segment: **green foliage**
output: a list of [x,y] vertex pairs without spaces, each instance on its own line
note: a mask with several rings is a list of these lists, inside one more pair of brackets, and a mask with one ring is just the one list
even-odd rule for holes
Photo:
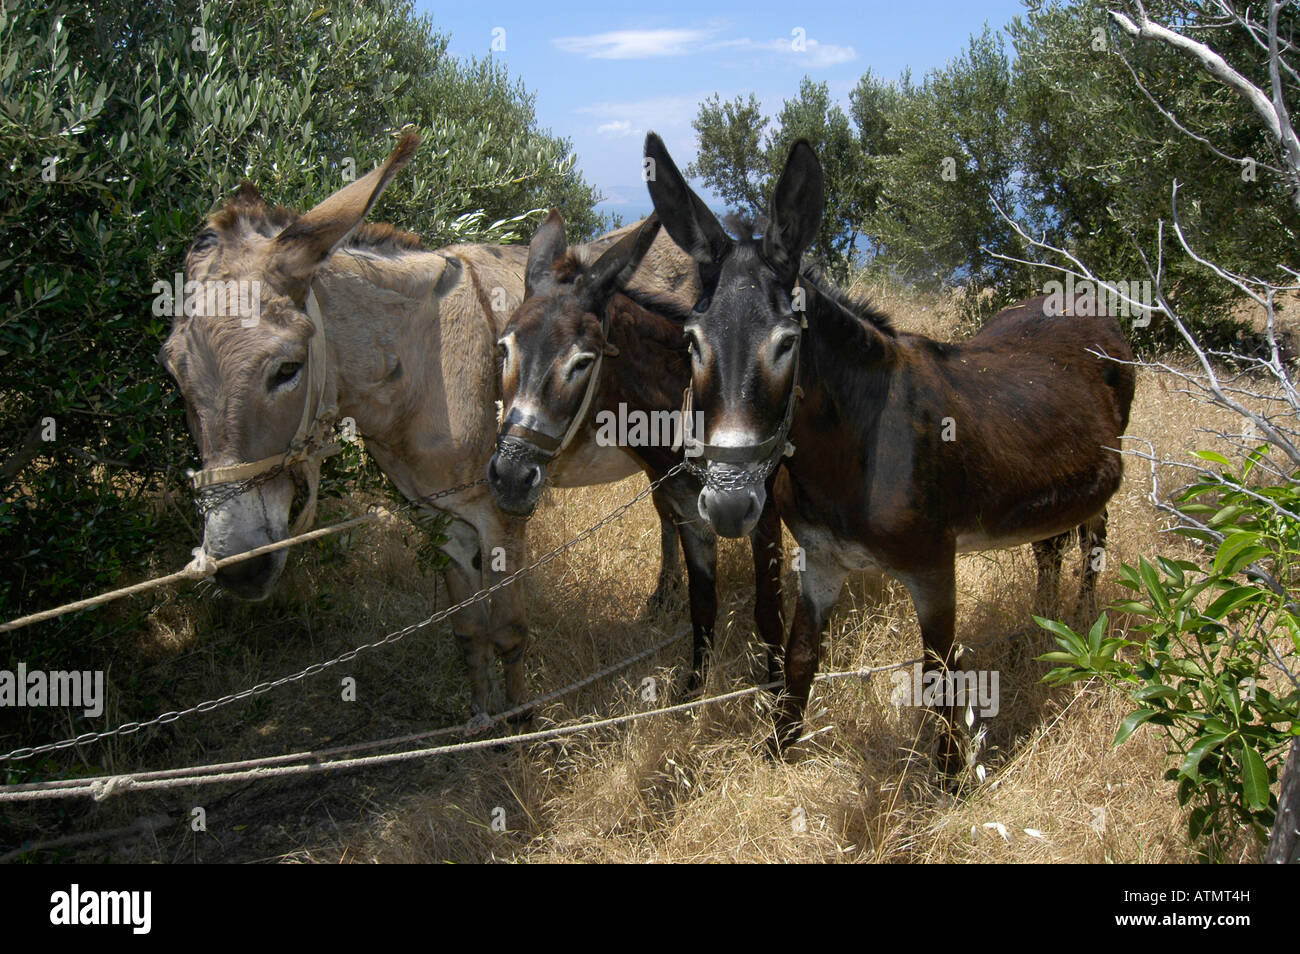
[[[1039,658],[1058,664],[1044,679],[1058,685],[1096,676],[1126,695],[1136,708],[1120,724],[1113,744],[1120,745],[1145,723],[1162,728],[1173,763],[1165,777],[1177,781],[1179,804],[1189,808],[1189,837],[1207,860],[1219,861],[1236,832],[1243,827],[1265,842],[1278,805],[1269,788],[1277,780],[1292,739],[1300,733],[1300,688],[1295,681],[1295,661],[1300,651],[1300,609],[1288,594],[1300,557],[1300,484],[1293,479],[1275,486],[1253,486],[1250,478],[1267,453],[1267,445],[1251,454],[1237,473],[1224,456],[1204,451],[1197,456],[1224,468],[1218,473],[1208,471],[1181,495],[1181,508],[1191,519],[1185,534],[1214,544],[1210,565],[1162,558],[1120,568],[1120,581],[1134,596],[1111,605],[1111,611],[1138,619],[1131,631],[1144,634],[1139,640],[1111,627],[1106,613],[1082,636],[1062,623],[1036,618],[1039,624],[1054,634],[1060,650]],[[1282,670],[1277,693],[1263,684],[1289,656],[1289,671]]]
[[[1223,347],[1239,329],[1228,315],[1236,290],[1184,255],[1171,228],[1171,186],[1181,182],[1179,208],[1184,229],[1197,252],[1231,271],[1281,279],[1278,263],[1296,265],[1300,220],[1287,198],[1284,179],[1258,164],[1251,179],[1240,164],[1216,154],[1210,145],[1229,156],[1280,165],[1276,146],[1243,98],[1206,74],[1190,57],[1154,41],[1134,42],[1109,24],[1107,10],[1115,5],[1095,0],[1034,5],[1007,28],[1016,49],[1016,103],[1023,134],[1021,164],[1032,205],[1048,213],[1037,223],[1053,244],[1068,248],[1106,280],[1143,280],[1149,276],[1138,247],[1154,262],[1161,238],[1166,285],[1181,313],[1195,316],[1195,328],[1206,347]],[[1269,89],[1265,52],[1246,34],[1194,0],[1155,0],[1144,5],[1151,19],[1190,31],[1263,89]],[[1161,347],[1177,343],[1171,323],[1156,320],[1140,337]],[[1138,81],[1178,122],[1206,142],[1182,133],[1143,93]],[[1290,36],[1297,25],[1294,5],[1283,8],[1281,35]],[[1292,116],[1300,102],[1288,87]],[[1167,223],[1162,238],[1156,224],[1162,219]]]
[[[1166,292],[1208,347],[1226,347],[1242,328],[1230,314],[1234,290],[1183,254],[1170,227],[1173,180],[1182,183],[1180,217],[1193,247],[1218,264],[1240,273],[1283,279],[1279,264],[1296,267],[1300,219],[1286,196],[1287,182],[1266,167],[1281,164],[1274,144],[1249,106],[1184,55],[1151,41],[1136,44],[1110,25],[1103,0],[1026,1],[1027,11],[1005,29],[1012,48],[986,27],[955,59],[914,83],[909,73],[892,82],[866,71],[850,94],[848,115],[826,95],[826,86],[806,79],[776,117],[764,116],[756,98],[723,102],[715,96],[702,105],[695,121],[701,148],[692,169],[732,207],[762,212],[790,140],[804,134],[816,145],[827,169],[828,199],[825,225],[813,251],[823,264],[841,272],[864,264],[872,273],[922,287],[972,287],[962,311],[976,323],[994,308],[1040,292],[1061,273],[1008,260],[1040,258],[1003,218],[1000,208],[1033,234],[1076,255],[1104,281],[1142,282],[1150,278],[1142,253],[1154,264],[1161,251]],[[1186,27],[1267,90],[1266,51],[1196,0],[1153,0],[1145,6],[1153,19]],[[1127,329],[1139,348],[1165,348],[1182,344],[1171,324],[1158,318],[1147,326]],[[1180,131],[1143,92],[1139,81],[1163,107],[1204,142]],[[1289,4],[1282,13],[1282,35],[1293,34],[1297,7]],[[1205,143],[1230,156],[1257,160],[1252,175]],[[1300,106],[1294,86],[1286,86],[1292,116]]]
[[1025,250],[996,208],[1015,214],[1025,205],[1017,186],[1019,130],[1015,121],[1011,70],[1001,39],[986,31],[971,39],[968,50],[943,68],[930,73],[920,85],[903,87],[891,104],[882,90],[869,91],[860,86],[863,98],[884,99],[893,108],[888,120],[895,149],[877,161],[883,183],[876,211],[866,222],[866,230],[876,244],[878,263],[909,283],[931,287],[959,280],[974,287],[996,286],[1020,295],[1030,291],[1027,268],[994,258],[994,251],[1024,258]]
[[799,137],[808,140],[819,157],[827,182],[826,206],[821,227],[815,245],[828,265],[833,267],[849,259],[856,245],[860,223],[864,220],[867,191],[864,187],[862,155],[857,135],[845,113],[831,100],[828,85],[815,83],[806,78],[801,83],[798,96],[784,103],[769,138],[768,169],[770,179],[774,182],[784,167],[791,146]]
[[[195,460],[177,392],[154,360],[170,321],[152,314],[153,284],[172,279],[199,224],[246,178],[272,202],[308,208],[383,158],[400,128],[413,123],[424,139],[413,163],[384,195],[373,216],[419,232],[432,247],[455,241],[523,241],[530,228],[521,215],[561,205],[575,240],[600,231],[593,190],[576,173],[570,144],[538,127],[531,95],[492,60],[461,62],[446,55],[447,39],[413,14],[409,0],[242,0],[219,4],[106,0],[94,4],[30,3],[0,6],[0,152],[7,166],[0,190],[0,558],[10,569],[0,581],[0,619],[108,588],[124,573],[144,571],[160,539],[198,537],[182,474]],[[111,618],[127,633],[136,623],[102,613],[27,630],[6,647],[14,659],[112,640]],[[356,471],[345,458],[327,463],[326,489],[340,489]],[[41,441],[39,423],[52,417],[57,437]],[[176,506],[159,506],[159,490],[169,490]]]
[[843,271],[854,250],[869,193],[863,180],[862,154],[855,131],[843,110],[831,100],[827,84],[802,80],[798,96],[787,101],[773,122],[762,116],[755,96],[723,102],[716,95],[702,105],[694,124],[702,145],[697,159],[686,171],[701,178],[734,208],[750,214],[767,214],[770,193],[786,162],[791,145],[799,138],[806,138],[818,153],[827,182],[825,214],[812,251],[831,271]]
[[742,209],[754,214],[765,211],[769,191],[768,172],[770,157],[762,144],[762,134],[770,121],[761,114],[761,104],[751,92],[747,100],[739,97],[725,102],[716,94],[700,105],[699,113],[693,124],[701,141],[697,160],[686,170],[688,174],[702,177],[731,208]]

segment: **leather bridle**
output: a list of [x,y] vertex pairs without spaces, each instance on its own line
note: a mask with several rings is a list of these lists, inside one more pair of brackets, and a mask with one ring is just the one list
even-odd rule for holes
[[[772,435],[758,444],[738,446],[725,446],[704,443],[694,437],[693,380],[684,391],[682,416],[683,440],[687,468],[709,488],[717,490],[735,490],[763,483],[784,458],[792,456],[796,448],[788,440],[797,404],[803,395],[799,382],[800,360],[803,344],[803,332],[807,327],[806,317],[801,317],[799,338],[796,347],[789,394],[781,423]],[[710,467],[711,462],[749,466],[724,472]],[[691,458],[699,458],[698,464]]]
[[498,452],[508,457],[518,457],[518,447],[511,448],[507,440],[517,445],[521,443],[529,445],[539,456],[548,461],[558,456],[567,448],[586,421],[598,387],[609,328],[609,317],[607,308],[601,318],[601,331],[602,347],[598,352],[579,408],[562,437],[558,438],[511,419],[513,408],[499,427],[497,445]]

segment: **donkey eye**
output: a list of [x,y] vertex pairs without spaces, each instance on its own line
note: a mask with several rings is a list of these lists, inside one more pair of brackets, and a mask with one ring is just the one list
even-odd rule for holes
[[590,355],[582,355],[573,362],[569,375],[571,379],[579,373],[587,369],[592,365],[594,358]]
[[297,377],[302,366],[300,362],[284,362],[279,365],[271,379],[270,386],[273,388],[281,387],[291,382]]
[[786,335],[778,344],[776,350],[776,355],[778,358],[786,355],[792,351],[797,339],[795,335]]

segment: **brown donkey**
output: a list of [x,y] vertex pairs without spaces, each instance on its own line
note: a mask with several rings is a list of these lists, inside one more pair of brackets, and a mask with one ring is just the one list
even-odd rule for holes
[[[884,316],[843,296],[800,267],[800,257],[818,230],[824,203],[822,169],[810,145],[796,142],[775,190],[765,235],[755,240],[751,224],[739,223],[733,240],[689,187],[654,133],[646,140],[646,156],[653,161],[649,190],[664,227],[700,266],[703,295],[686,330],[693,351],[692,400],[703,413],[702,458],[708,464],[699,509],[723,535],[746,532],[766,502],[760,475],[778,455],[789,453],[775,488],[780,512],[806,557],[798,606],[785,651],[785,691],[778,705],[775,744],[780,749],[797,740],[829,615],[849,573],[863,568],[886,572],[905,583],[917,611],[929,668],[948,672],[954,661],[956,553],[1037,543],[1044,598],[1054,590],[1061,541],[1078,528],[1088,549],[1104,541],[1105,505],[1121,483],[1120,438],[1127,424],[1134,386],[1132,367],[1097,355],[1129,360],[1132,354],[1114,319],[1048,315],[1041,297],[1001,312],[967,343],[945,344],[895,330]],[[948,773],[960,767],[958,738],[941,732],[940,765]],[[1080,598],[1090,601],[1096,575],[1086,549]]]
[[[483,556],[502,546],[510,570],[522,566],[524,523],[501,514],[480,481],[495,442],[498,385],[495,344],[505,320],[522,298],[526,248],[471,245],[426,250],[415,236],[384,225],[361,224],[386,184],[409,159],[419,140],[409,134],[382,166],[345,187],[302,216],[282,208],[269,208],[250,184],[208,220],[187,254],[185,270],[192,298],[178,315],[159,356],[184,395],[188,420],[205,468],[197,478],[204,513],[204,551],[217,559],[288,537],[296,488],[307,492],[294,531],[311,523],[320,456],[327,453],[334,423],[352,423],[380,467],[408,500],[479,482],[436,501],[436,510],[452,517],[442,550],[450,560],[443,576],[454,603],[502,577]],[[467,657],[473,718],[480,722],[489,708],[490,660],[494,650],[504,665],[507,700],[512,707],[524,699],[522,656],[528,633],[521,588],[513,585],[457,615],[451,623]],[[286,560],[286,550],[221,569],[214,579],[227,591],[249,600],[268,596]],[[598,455],[592,466],[618,477],[637,472],[636,463],[615,447]],[[241,282],[250,284],[256,295],[232,294]]]
[[[654,216],[587,265],[566,247],[563,218],[554,209],[533,237],[529,250],[526,296],[501,335],[503,419],[497,450],[488,466],[489,483],[498,505],[511,514],[530,515],[553,467],[571,465],[574,447],[625,446],[654,482],[682,461],[680,402],[691,375],[682,327],[689,316],[688,308],[625,288],[660,229]],[[690,612],[694,637],[691,687],[700,684],[716,618],[716,535],[695,509],[702,484],[688,472],[679,470],[660,485],[654,500],[662,516],[674,520],[686,558]],[[752,534],[756,586],[755,615],[759,630],[769,645],[769,666],[774,672],[780,649],[780,527],[773,504],[767,507]]]

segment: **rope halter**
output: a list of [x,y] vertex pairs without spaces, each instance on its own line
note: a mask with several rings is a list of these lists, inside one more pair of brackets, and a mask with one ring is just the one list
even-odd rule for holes
[[307,487],[307,499],[289,531],[296,536],[314,522],[321,460],[341,451],[341,446],[328,437],[337,410],[335,406],[323,407],[327,373],[326,335],[322,314],[313,289],[309,286],[305,304],[314,332],[309,342],[307,358],[307,387],[301,418],[288,448],[285,452],[252,461],[188,472],[193,488],[198,491],[220,485],[258,478],[271,472],[288,471]]
[[498,432],[497,451],[503,458],[521,460],[528,456],[528,450],[547,461],[553,460],[563,452],[586,422],[598,388],[610,323],[608,307],[601,315],[601,344],[591,371],[579,409],[571,420],[563,436],[558,438],[522,424],[516,417],[513,407],[505,417]]

